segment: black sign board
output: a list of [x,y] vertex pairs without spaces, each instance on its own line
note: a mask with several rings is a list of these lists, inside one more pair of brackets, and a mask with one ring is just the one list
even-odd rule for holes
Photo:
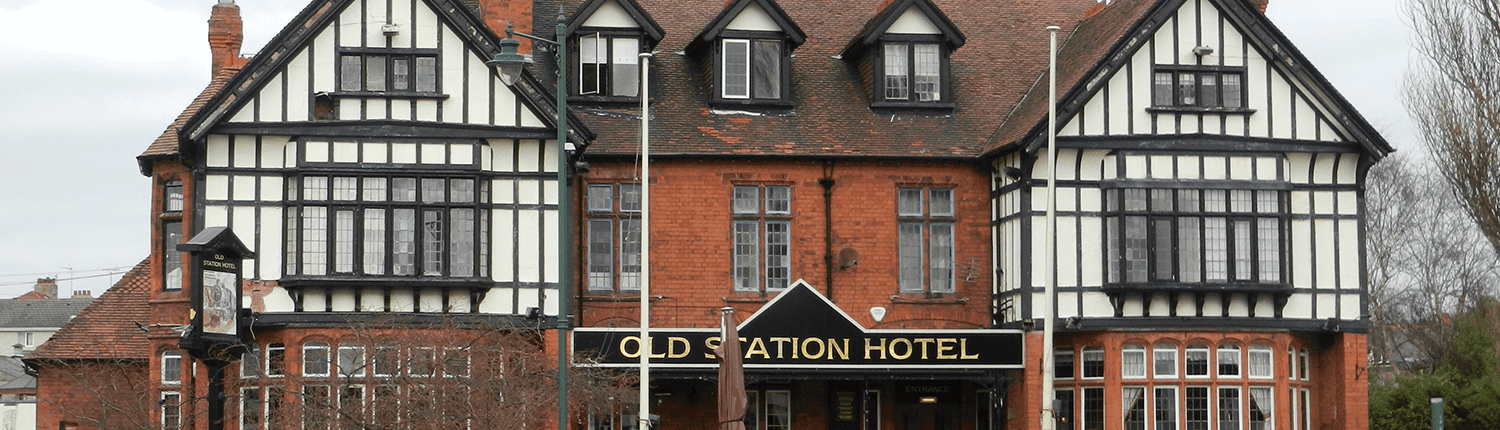
[[[244,259],[254,258],[254,254],[226,227],[214,227],[203,230],[186,243],[178,245],[178,251],[190,252],[190,280],[192,316],[189,329],[184,335],[179,345],[202,358],[210,358],[210,351],[228,351],[241,343],[240,322],[242,263]],[[211,357],[219,360],[225,357]]]
[[[1023,365],[1023,336],[1020,331],[992,329],[958,330],[866,330],[836,306],[800,280],[738,326],[745,368],[812,369],[908,368],[933,369],[1021,369]],[[718,368],[711,351],[721,342],[719,329],[650,329],[652,368],[699,369]],[[638,367],[641,342],[638,328],[577,328],[574,333],[574,352],[589,357],[595,365],[610,367]]]

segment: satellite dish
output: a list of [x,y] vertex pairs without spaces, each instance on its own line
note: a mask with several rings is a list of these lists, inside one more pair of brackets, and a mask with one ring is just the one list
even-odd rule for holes
[[840,270],[852,267],[858,264],[859,255],[858,252],[851,248],[845,247],[840,250],[837,254],[837,262],[838,260]]

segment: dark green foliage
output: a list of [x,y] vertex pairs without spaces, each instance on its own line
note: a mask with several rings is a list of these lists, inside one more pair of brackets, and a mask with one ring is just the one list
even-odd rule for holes
[[1445,430],[1486,430],[1500,428],[1500,358],[1497,354],[1497,303],[1488,299],[1479,310],[1453,320],[1455,335],[1447,353],[1439,358],[1434,372],[1400,375],[1389,381],[1370,383],[1369,412],[1370,428],[1379,430],[1431,429],[1431,397],[1445,398],[1444,412]]

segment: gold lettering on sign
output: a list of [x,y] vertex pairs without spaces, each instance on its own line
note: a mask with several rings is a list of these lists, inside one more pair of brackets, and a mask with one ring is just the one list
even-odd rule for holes
[[703,354],[705,359],[714,359],[713,351],[719,347],[721,338],[717,336],[713,336],[706,339],[704,344],[708,352]]
[[967,338],[963,338],[965,339],[960,339],[961,353],[961,359],[968,360],[975,360],[979,359],[979,354],[969,354],[967,348]]
[[[821,338],[807,338],[802,341],[799,349],[800,349],[802,356],[808,359],[818,359],[822,357],[826,351],[827,347]],[[816,353],[809,352],[807,345],[816,343],[818,349]]]
[[958,355],[952,352],[954,348],[953,343],[956,343],[957,339],[949,338],[941,338],[937,340],[937,347],[936,358],[940,360],[948,360],[957,359]]
[[880,353],[879,359],[882,360],[886,359],[886,340],[883,338],[878,339],[880,345],[872,345],[871,341],[877,339],[865,338],[864,341],[864,359],[868,360],[872,359],[870,352],[872,351],[876,351]]
[[[669,337],[668,354],[668,358],[675,359],[687,357],[690,351],[691,346],[687,338],[680,337]],[[677,346],[681,346],[680,352]]]
[[827,340],[828,350],[828,359],[832,360],[835,359],[835,355],[837,355],[839,360],[848,361],[849,357],[848,351],[849,349],[849,339],[845,338],[846,339],[840,339],[842,342],[842,346],[840,346],[839,340],[831,339]]
[[928,338],[920,338],[913,340],[916,344],[920,345],[921,351],[920,359],[928,359],[928,345],[934,342],[936,339]]
[[[913,351],[913,347],[912,343],[909,339],[901,338],[896,338],[890,342],[889,351],[892,358],[898,360],[904,360],[910,357]],[[896,348],[900,344],[905,344],[905,353],[897,353]]]
[[[641,345],[640,338],[636,336],[628,336],[623,338],[619,344],[619,351],[621,355],[627,358],[639,358],[641,351]],[[634,351],[628,351],[626,347],[629,343],[634,343],[635,347]]]
[[759,337],[751,339],[750,344],[746,351],[744,358],[749,359],[758,354],[765,359],[770,359],[769,353],[763,340]]
[[784,359],[785,344],[790,342],[793,346],[792,351],[792,359],[797,359],[795,338],[786,337],[771,337],[770,341],[776,345],[776,359]]

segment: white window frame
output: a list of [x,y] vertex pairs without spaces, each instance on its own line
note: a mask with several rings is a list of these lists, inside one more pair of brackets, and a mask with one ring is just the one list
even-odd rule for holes
[[286,348],[284,343],[276,342],[268,344],[266,348],[266,359],[265,363],[267,376],[272,377],[284,377],[286,373]]
[[[1084,380],[1100,380],[1104,378],[1107,373],[1105,349],[1101,346],[1086,346],[1081,349],[1079,363],[1079,377]],[[1091,361],[1097,361],[1099,364],[1098,368],[1099,372],[1098,376],[1091,376],[1087,373],[1091,367],[1087,364]],[[1090,358],[1097,358],[1097,360],[1090,360]]]
[[163,351],[161,354],[161,383],[164,385],[180,385],[182,382],[182,372],[183,356],[180,351]]
[[[1074,350],[1070,348],[1058,348],[1054,350],[1054,372],[1055,378],[1069,380],[1074,379],[1078,377],[1078,362]],[[1064,361],[1063,357],[1067,358],[1066,362],[1069,373],[1067,376],[1063,376],[1057,375],[1057,369],[1063,368]]]
[[[1246,401],[1242,387],[1234,385],[1220,385],[1212,387],[1214,397],[1211,401],[1212,415],[1215,426],[1220,430],[1243,430],[1247,424]],[[1224,406],[1223,393],[1226,389],[1235,392],[1234,405],[1235,409],[1231,412],[1226,414],[1223,407]],[[1233,417],[1235,428],[1224,428],[1224,417]]]
[[[266,402],[264,396],[265,390],[259,386],[247,386],[240,388],[239,415],[240,428],[243,430],[258,429],[264,428],[266,421]],[[247,416],[247,406],[253,406],[257,422],[249,424],[246,420]]]
[[240,378],[254,378],[258,377],[264,372],[263,365],[264,361],[261,356],[261,347],[257,344],[251,343],[246,345],[246,349],[239,363],[240,373]]
[[[1179,374],[1180,363],[1178,357],[1178,350],[1176,346],[1165,344],[1160,344],[1153,347],[1151,355],[1150,365],[1153,378],[1177,378]],[[1170,367],[1167,372],[1163,372],[1163,370],[1158,362],[1165,359],[1170,361]]]
[[1250,419],[1251,413],[1250,406],[1260,404],[1254,401],[1254,393],[1258,391],[1266,394],[1266,401],[1263,409],[1265,412],[1265,426],[1264,430],[1274,430],[1276,422],[1276,407],[1275,390],[1273,386],[1250,386],[1245,393],[1245,409],[1244,414],[1245,420],[1244,425],[1248,427],[1251,425]]
[[[1148,375],[1150,364],[1148,350],[1144,345],[1138,345],[1132,344],[1123,346],[1121,352],[1121,362],[1120,366],[1122,379],[1145,379]],[[1131,359],[1132,355],[1136,357],[1136,361]]]
[[1298,360],[1300,364],[1299,369],[1299,378],[1303,381],[1310,381],[1311,377],[1310,366],[1310,357],[1308,349],[1302,347],[1299,351]]
[[[176,391],[163,391],[160,398],[159,421],[163,430],[177,430],[182,428],[182,407],[183,403],[181,393]],[[174,422],[169,421],[169,410],[174,414],[170,417]]]
[[[638,97],[641,83],[639,61],[640,48],[643,44],[639,34],[625,34],[596,31],[589,31],[588,34],[580,34],[574,44],[578,54],[574,64],[578,66],[575,70],[578,76],[573,95],[597,97]],[[623,87],[619,85],[621,80],[628,78],[619,74],[628,69],[634,71],[634,81]],[[594,75],[595,81],[591,83],[586,80],[587,74],[584,69],[589,66],[597,67]],[[585,47],[587,41],[592,41],[594,49],[590,52]],[[630,50],[632,41],[634,45],[634,50]]]
[[[1179,430],[1182,423],[1181,417],[1182,409],[1181,404],[1183,400],[1178,386],[1172,385],[1155,385],[1150,388],[1151,401],[1148,403],[1150,412],[1148,416],[1148,424],[1155,430]],[[1163,403],[1161,396],[1162,392],[1169,392],[1173,395],[1169,402]],[[1169,418],[1171,427],[1162,426],[1164,414]],[[1169,410],[1162,410],[1163,406],[1168,406]]]
[[[471,371],[472,359],[470,350],[468,348],[456,347],[445,347],[443,350],[443,363],[441,367],[444,377],[452,378],[457,377],[467,377],[471,375]],[[461,358],[463,362],[461,368],[463,372],[459,374],[449,372],[450,368],[449,363],[461,351]]]
[[1271,346],[1261,345],[1253,345],[1248,348],[1246,364],[1246,373],[1250,379],[1256,379],[1260,380],[1269,379],[1273,379],[1275,370],[1274,361],[1274,354]]
[[366,371],[365,348],[362,344],[352,343],[341,343],[338,345],[337,362],[337,367],[339,376],[346,377],[362,377],[366,375]]
[[[1245,373],[1243,356],[1240,347],[1236,345],[1220,345],[1216,350],[1215,354],[1216,362],[1214,373],[1219,379],[1239,379]],[[1231,360],[1235,370],[1232,374],[1223,372],[1225,366]],[[1227,361],[1226,357],[1233,357]],[[1230,355],[1225,354],[1232,351]]]
[[1140,429],[1142,430],[1150,428],[1154,418],[1153,413],[1154,409],[1151,405],[1149,394],[1149,387],[1141,386],[1126,386],[1121,388],[1121,396],[1120,400],[1122,405],[1121,428],[1127,430],[1135,430],[1128,425],[1128,421],[1132,407],[1135,402],[1130,401],[1129,397],[1126,393],[1134,390],[1138,390],[1139,394],[1134,400],[1141,402],[1141,415],[1142,423]]
[[[1183,369],[1184,377],[1188,379],[1206,379],[1213,375],[1215,371],[1213,360],[1214,354],[1212,348],[1207,345],[1199,344],[1193,344],[1184,348]],[[1199,375],[1195,375],[1189,372],[1188,356],[1196,353],[1201,353],[1204,358],[1204,373]]]
[[[331,348],[328,342],[306,342],[302,347],[302,377],[316,378],[329,377],[332,371]],[[322,372],[316,372],[318,364],[314,359],[312,353],[321,351],[322,357]]]

